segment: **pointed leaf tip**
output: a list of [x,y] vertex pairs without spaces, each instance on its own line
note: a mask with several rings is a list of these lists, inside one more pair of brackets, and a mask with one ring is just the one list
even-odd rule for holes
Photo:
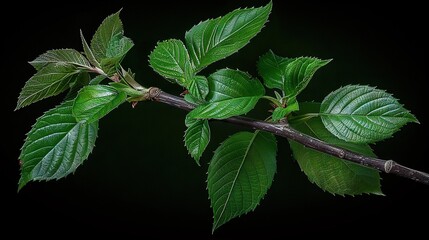
[[113,39],[119,36],[122,37],[123,33],[123,27],[122,22],[119,17],[120,11],[119,11],[105,18],[101,24],[96,31],[90,43],[90,47],[96,60],[101,63],[101,61],[107,57],[107,50],[112,40]]

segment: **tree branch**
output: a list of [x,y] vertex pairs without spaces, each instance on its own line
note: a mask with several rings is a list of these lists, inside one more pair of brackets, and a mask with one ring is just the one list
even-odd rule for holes
[[[272,133],[276,135],[290,139],[302,144],[305,146],[330,155],[359,164],[365,166],[373,168],[383,172],[396,175],[429,185],[429,174],[403,166],[392,160],[386,160],[364,156],[354,152],[330,145],[327,143],[302,133],[292,128],[288,124],[272,123],[259,120],[239,116],[221,120],[223,121],[251,128],[257,130],[261,130]],[[166,93],[157,88],[150,88],[149,93],[149,98],[152,100],[170,105],[184,110],[189,111],[195,108],[195,106],[187,102],[182,98]]]

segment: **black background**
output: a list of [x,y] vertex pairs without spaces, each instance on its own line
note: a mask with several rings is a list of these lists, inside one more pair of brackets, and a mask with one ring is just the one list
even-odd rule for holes
[[[17,96],[24,83],[35,72],[27,62],[49,49],[62,48],[81,49],[79,34],[80,27],[89,40],[103,18],[123,7],[121,15],[127,36],[133,39],[136,45],[123,63],[137,72],[137,80],[146,86],[157,86],[176,95],[183,90],[163,80],[148,67],[147,57],[157,41],[172,38],[183,39],[185,31],[201,20],[222,15],[238,7],[259,6],[267,1],[201,1],[199,5],[158,0],[149,5],[125,3],[115,1],[98,3],[58,1],[55,5],[45,4],[34,5],[15,3],[13,7],[4,8],[12,17],[3,16],[2,53],[2,75],[3,131],[3,157],[0,165],[2,181],[1,197],[4,201],[0,214],[3,219],[2,233],[12,232],[17,236],[30,235],[48,238],[83,235],[165,238],[169,236],[205,239],[223,239],[242,236],[266,236],[270,238],[313,235],[336,237],[357,236],[392,236],[402,233],[412,235],[427,232],[429,187],[409,180],[383,174],[382,188],[386,196],[336,197],[324,192],[308,182],[293,160],[286,140],[278,139],[278,172],[272,187],[260,206],[255,211],[230,222],[211,235],[212,216],[205,184],[207,165],[213,151],[224,138],[238,131],[237,127],[225,123],[213,122],[211,143],[202,159],[202,168],[196,165],[183,147],[184,118],[185,112],[157,103],[141,103],[134,110],[126,103],[101,122],[97,146],[87,162],[71,176],[57,182],[30,183],[20,193],[16,193],[19,170],[17,158],[24,137],[37,117],[60,101],[61,97],[52,98],[14,112]],[[255,63],[260,55],[271,49],[282,57],[312,56],[334,59],[330,64],[319,71],[299,99],[321,101],[329,92],[347,84],[365,84],[378,87],[392,93],[419,118],[421,125],[410,124],[392,138],[373,146],[380,158],[395,160],[410,167],[428,172],[427,143],[424,139],[428,133],[427,104],[427,88],[420,85],[427,80],[427,43],[424,7],[412,4],[378,7],[360,2],[344,4],[308,3],[275,1],[270,22],[250,44],[236,54],[204,70],[204,75],[222,67],[238,68],[256,75]],[[264,101],[251,116],[264,118],[268,106]]]

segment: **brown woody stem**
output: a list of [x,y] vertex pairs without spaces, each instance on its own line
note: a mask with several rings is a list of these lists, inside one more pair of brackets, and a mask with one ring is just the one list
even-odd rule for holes
[[[290,139],[302,144],[305,146],[330,155],[359,164],[365,166],[373,168],[383,172],[396,175],[429,185],[429,174],[403,166],[391,160],[386,160],[364,156],[360,154],[334,146],[330,145],[327,143],[302,133],[292,128],[286,123],[272,123],[245,117],[238,116],[222,120],[223,121],[251,128],[257,130],[261,130],[272,133],[276,135]],[[149,97],[151,100],[167,104],[184,110],[189,111],[196,107],[192,104],[187,102],[182,98],[166,93],[157,88],[153,87],[149,89]]]

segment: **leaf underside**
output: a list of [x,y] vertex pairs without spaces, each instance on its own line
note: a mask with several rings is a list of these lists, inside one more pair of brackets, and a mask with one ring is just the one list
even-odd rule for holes
[[28,80],[21,91],[18,101],[17,105],[16,110],[46,98],[57,95],[62,92],[68,89],[75,78],[72,76],[81,72],[73,66],[68,64],[63,65],[53,64],[48,64],[41,69],[32,77]]
[[346,141],[361,143],[373,143],[390,137],[403,126],[409,122],[418,122],[416,118],[397,101],[394,97],[382,90],[377,89],[373,87],[356,85],[351,85],[340,88],[328,95],[323,101],[320,110],[322,122],[328,130],[337,137]]
[[85,55],[89,62],[95,66],[96,67],[101,69],[100,63],[98,62],[93,53],[84,36],[82,30],[80,30],[80,35],[83,48],[84,52]]
[[110,40],[108,48],[106,50],[106,57],[102,59],[100,63],[102,68],[106,74],[111,75],[115,74],[119,68],[119,64],[123,59],[128,52],[134,45],[134,44],[130,38],[124,37],[121,33]]
[[116,13],[111,15],[104,19],[102,23],[97,30],[94,35],[91,41],[90,48],[91,46],[92,53],[96,60],[101,63],[101,61],[107,57],[107,49],[108,49],[112,39],[119,35],[123,35],[123,26],[121,21],[119,17],[120,11]]
[[59,49],[55,50],[51,50],[41,55],[34,60],[29,63],[37,70],[41,70],[44,67],[49,64],[63,65],[67,64],[70,65],[74,65],[77,67],[89,69],[92,68],[90,64],[86,58],[81,54],[77,51],[73,49]]
[[[301,169],[307,176],[312,183],[314,183],[322,189],[333,194],[344,195],[359,195],[364,193],[371,194],[382,195],[380,187],[380,176],[377,170],[369,168],[347,161],[338,158],[333,156],[310,149],[294,141],[289,141],[295,159],[296,159]],[[366,144],[351,143],[337,138],[328,131],[323,125],[319,117],[315,117],[300,123],[291,123],[292,127],[303,133],[326,142],[332,145],[344,148],[361,154],[367,156],[375,156],[370,147]],[[317,113],[321,104],[301,104],[303,110],[300,113],[302,114],[310,110]]]
[[213,231],[232,219],[255,209],[271,185],[276,169],[276,155],[277,147],[275,138],[272,134],[256,131],[255,133],[243,132],[237,133],[230,137],[219,146],[214,155],[208,169],[208,187],[209,195],[214,214]]
[[94,122],[90,124],[86,124],[82,122],[77,122],[72,113],[72,109],[73,101],[67,101],[62,104],[48,111],[41,117],[37,121],[30,132],[27,134],[27,138],[21,150],[20,159],[22,163],[21,170],[21,177],[19,181],[19,190],[28,182],[34,180],[50,180],[62,178],[75,171],[78,166],[89,156],[94,146],[97,135],[98,127],[98,122]]
[[134,45],[132,40],[124,36],[124,32],[122,23],[119,17],[120,11],[109,16],[104,20],[95,33],[91,41],[90,48],[88,48],[87,44],[82,35],[81,37],[85,52],[89,60],[96,66],[100,66],[106,75],[110,76],[116,73],[120,68],[119,64],[120,64],[124,57]]

